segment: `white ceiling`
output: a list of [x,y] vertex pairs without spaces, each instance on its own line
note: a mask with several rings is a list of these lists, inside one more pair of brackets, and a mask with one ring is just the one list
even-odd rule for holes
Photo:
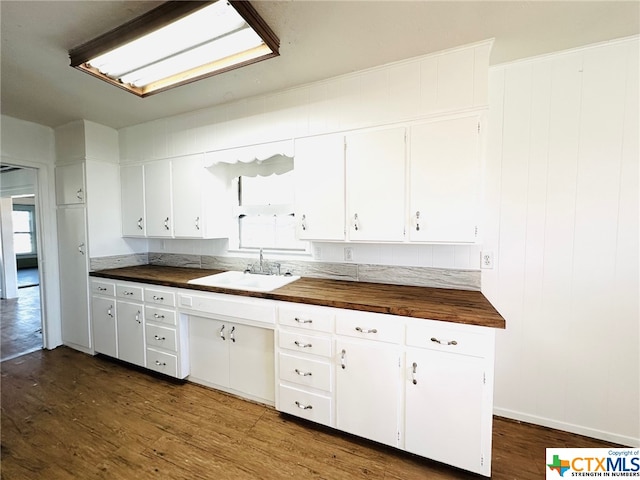
[[119,128],[297,85],[490,38],[495,38],[490,63],[497,64],[545,53],[638,34],[640,21],[640,1],[458,1],[402,0],[321,1],[252,1],[254,6],[280,39],[280,57],[142,99],[69,67],[68,50],[81,44],[160,4],[156,1],[0,1],[1,29],[1,114],[54,127],[82,118],[115,128]]

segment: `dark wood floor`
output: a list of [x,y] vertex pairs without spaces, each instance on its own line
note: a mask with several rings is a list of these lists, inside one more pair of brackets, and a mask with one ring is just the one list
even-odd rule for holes
[[[481,477],[280,414],[270,407],[245,401],[195,384],[171,382],[100,357],[92,357],[64,347],[51,351],[41,350],[1,363],[1,476],[2,480],[25,479],[216,479],[330,479],[477,479]],[[496,418],[494,425],[493,479],[544,479],[545,447],[603,447],[605,443],[580,436]]]
[[13,299],[0,299],[0,360],[5,360],[42,348],[43,344],[41,319],[40,290],[37,277],[37,269],[29,269],[25,271],[19,271],[19,281],[21,286],[18,290],[18,297]]

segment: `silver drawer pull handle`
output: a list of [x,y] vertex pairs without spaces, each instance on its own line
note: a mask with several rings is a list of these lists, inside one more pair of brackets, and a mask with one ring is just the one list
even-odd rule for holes
[[123,294],[129,296],[133,295],[135,293],[128,291],[123,291]]
[[135,316],[135,319],[137,323],[141,324],[141,318],[140,320],[141,312],[142,311],[138,310]]
[[340,357],[341,363],[341,367],[342,369],[346,369],[346,358],[345,360],[346,355],[346,351],[344,348],[341,352],[341,359]]
[[107,291],[107,288],[103,287],[98,287],[98,291]]
[[154,318],[159,319],[164,319],[165,317],[164,315],[160,315],[156,313],[153,314]]
[[155,364],[158,366],[166,366],[166,363],[165,362],[161,362],[157,360],[155,360]]
[[137,222],[137,225],[138,229],[143,230],[143,224],[142,226],[143,219],[144,218],[140,217]]
[[369,334],[370,333],[376,334],[377,333],[377,329],[364,329],[360,327],[355,327],[355,330],[361,333]]
[[169,223],[169,217],[167,217],[164,221],[163,223],[164,225],[165,230],[170,230]]
[[160,301],[164,301],[164,297],[155,296],[154,294],[153,299],[153,300]]
[[109,306],[108,310],[107,311],[107,315],[112,318],[114,317],[113,312],[112,314],[113,306]]
[[229,337],[231,340],[231,341],[235,343],[236,342],[235,335],[235,326],[232,326],[232,328],[230,332]]
[[415,361],[412,365],[412,383],[415,385],[417,385],[417,380],[416,376],[417,372],[417,364]]
[[305,324],[309,324],[313,323],[313,320],[309,319],[301,319],[297,317],[295,317],[294,320],[298,323]]
[[458,344],[459,343],[455,340],[448,341],[444,340],[440,340],[435,337],[431,337],[430,341],[443,345],[452,345],[454,346]]
[[299,408],[305,410],[309,410],[313,408],[312,405],[306,405],[302,404],[298,401],[295,401],[295,405]]
[[155,340],[159,340],[162,341],[166,340],[166,337],[161,337],[157,335],[154,335]]
[[303,372],[296,368],[294,371],[296,371],[294,372],[300,376],[304,376],[302,377],[308,376],[312,376],[312,372]]
[[304,344],[296,340],[294,343],[297,347],[302,348],[308,348],[312,347],[312,344],[308,343]]
[[222,325],[221,329],[219,330],[219,334],[220,338],[224,341],[226,340],[226,338],[224,334],[225,325]]

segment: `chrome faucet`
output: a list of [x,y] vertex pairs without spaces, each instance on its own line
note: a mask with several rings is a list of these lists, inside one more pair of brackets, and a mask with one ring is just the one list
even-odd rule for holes
[[263,249],[261,247],[259,250],[259,262],[256,264],[249,264],[245,270],[245,273],[261,274],[266,275],[273,275],[275,274],[280,275],[280,263],[275,262],[271,263],[264,259]]

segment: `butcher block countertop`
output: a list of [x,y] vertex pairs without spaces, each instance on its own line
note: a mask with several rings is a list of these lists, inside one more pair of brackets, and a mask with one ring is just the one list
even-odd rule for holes
[[411,317],[498,328],[505,328],[505,320],[484,296],[481,292],[475,291],[407,286],[311,278],[305,277],[270,292],[255,292],[187,284],[189,280],[221,272],[220,270],[144,265],[91,272],[89,276],[136,282],[194,290],[283,301]]

